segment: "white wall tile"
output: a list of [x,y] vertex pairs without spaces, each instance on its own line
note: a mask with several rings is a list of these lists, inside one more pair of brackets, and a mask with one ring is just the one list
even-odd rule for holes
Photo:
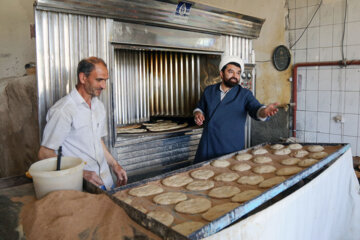
[[300,130],[301,131],[305,130],[305,111],[297,111],[296,118],[296,130]]
[[316,136],[317,138],[317,133],[315,132],[307,132],[306,130],[305,135],[305,142],[310,143],[316,143],[317,141]]
[[307,111],[306,110],[305,117],[305,129],[306,131],[315,132],[317,131],[317,112]]
[[358,119],[359,115],[351,114],[344,114],[345,121],[344,126],[344,135],[349,136],[357,136],[358,134]]
[[319,47],[320,39],[320,28],[318,27],[310,27],[312,28],[308,28],[307,33],[307,47],[310,48],[317,48]]
[[344,50],[346,54],[346,58],[349,60],[359,59],[360,51],[360,45],[352,45],[350,46],[346,46],[346,50]]
[[358,0],[349,0],[348,3],[348,10],[347,21],[351,22],[354,21],[359,21],[360,19],[360,13],[359,15],[360,9],[360,1]]
[[[303,33],[304,29],[297,29],[296,32],[296,40],[298,40],[299,38],[299,40],[294,47],[296,48],[294,49],[306,49],[307,47],[307,32],[306,30],[302,36],[301,35]],[[301,38],[299,37],[301,36]]]
[[334,113],[342,113],[344,110],[344,100],[345,102],[344,92],[338,91],[332,91],[331,94],[331,112]]
[[353,156],[360,156],[360,137],[358,137],[357,140],[357,153],[355,154],[352,150]]
[[308,6],[312,6],[317,5],[318,6],[321,0],[308,0]]
[[356,21],[358,22],[351,22],[347,23],[348,30],[347,33],[347,45],[359,45],[360,43],[360,21]]
[[[332,31],[333,39],[333,46],[340,46],[342,45],[342,41],[344,25],[342,24],[334,24],[333,27],[333,33]],[[345,32],[344,39],[344,43],[346,46],[347,40],[347,32]]]
[[296,27],[296,10],[294,9],[290,9],[289,12],[289,29],[295,29]]
[[318,90],[318,88],[319,82],[318,84],[319,78],[319,71],[317,70],[307,70],[306,86],[306,90]]
[[299,63],[306,62],[307,60],[307,50],[305,49],[298,49],[300,50],[295,50],[295,63]]
[[319,48],[311,48],[313,49],[308,49],[307,54],[307,61],[310,62],[319,62],[320,60],[320,53]]
[[342,133],[342,123],[338,122],[336,122],[332,119],[336,116],[336,114],[332,114],[331,116],[330,125],[330,133],[333,134],[341,135]]
[[307,7],[307,0],[296,0],[296,8],[300,8]]
[[331,91],[319,91],[318,100],[318,111],[321,112],[330,112],[331,108]]
[[347,68],[346,71],[346,79],[345,90],[348,91],[355,91],[359,92],[360,90],[360,69],[358,68]]
[[323,3],[319,10],[320,12],[320,25],[329,25],[333,24],[333,10],[334,12],[333,5],[330,3],[325,3],[325,1],[323,1]]
[[[309,26],[312,27],[319,26],[320,22],[319,19],[319,15],[320,17],[319,10],[315,15],[314,17],[314,14],[315,12],[318,7],[318,5],[311,6],[309,5],[310,6],[306,9],[308,9],[308,15],[307,13],[308,18],[307,21],[309,24],[310,20],[311,22]],[[312,22],[311,19],[312,17],[313,17]]]
[[321,133],[317,133],[317,142],[320,143],[329,143],[330,141],[330,134]]
[[342,143],[342,139],[341,135],[330,134],[330,143]]
[[301,91],[303,92],[298,92],[297,95],[297,109],[300,110],[305,110],[305,105],[306,101],[305,96],[306,98],[306,91]]
[[330,131],[330,113],[328,112],[318,112],[317,123],[317,132],[324,133],[329,133]]
[[306,84],[307,72],[306,68],[298,68],[297,77],[297,87],[298,91],[305,91],[306,89]]
[[300,142],[305,142],[305,132],[303,131],[297,131],[296,133],[296,137],[299,141]]
[[320,29],[320,46],[323,47],[330,47],[334,44],[332,43],[333,33],[333,25],[325,25],[327,26],[322,26]]
[[296,6],[296,0],[287,0],[289,9],[294,9]]
[[350,143],[351,149],[353,156],[357,153],[357,138],[355,137],[348,136],[344,136],[343,138],[343,142],[346,143]]
[[[333,2],[334,10],[334,24],[344,23],[345,7],[345,1],[341,0],[342,1],[337,1]],[[347,11],[349,12],[349,8]],[[347,17],[348,19],[348,16]]]
[[320,69],[319,72],[319,90],[331,90],[331,79],[332,70],[330,69]]
[[306,111],[317,111],[318,101],[318,92],[316,91],[306,91],[306,100],[305,105]]
[[359,92],[345,92],[345,108],[344,112],[347,113],[354,114],[358,114],[359,112]]
[[305,28],[307,25],[308,24],[307,19],[307,8],[305,7],[301,8],[296,8],[296,14],[295,12],[296,22],[296,27],[297,29],[301,28]]
[[321,47],[319,51],[320,51],[320,61],[332,61],[332,51],[333,51],[332,47],[327,47],[325,48]]
[[347,54],[346,56],[347,50],[347,46],[344,46],[342,50],[342,47],[333,47],[333,61],[341,61],[342,59],[342,51],[344,51],[344,55],[346,58]]
[[339,91],[343,91],[345,88],[345,82],[346,80],[345,75],[345,71],[343,68],[339,68],[337,67],[333,69],[332,70],[332,90]]

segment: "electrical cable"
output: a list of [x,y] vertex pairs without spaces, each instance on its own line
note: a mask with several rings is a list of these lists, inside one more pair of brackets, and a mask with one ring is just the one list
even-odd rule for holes
[[346,26],[347,10],[348,4],[347,0],[345,0],[345,5],[344,20],[343,27],[342,42],[341,49],[342,47],[342,61],[344,65],[346,65],[346,61],[344,51],[344,42],[345,30]]

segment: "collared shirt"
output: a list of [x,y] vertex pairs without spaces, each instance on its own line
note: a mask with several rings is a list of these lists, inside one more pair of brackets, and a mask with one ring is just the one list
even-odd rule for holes
[[[219,85],[220,95],[220,101],[222,101],[228,92],[232,90],[232,88],[228,89],[227,91],[223,91],[222,87],[221,89],[221,84]],[[262,109],[267,107],[265,106],[263,106],[259,108],[257,112],[257,118],[261,121],[265,121],[267,118],[268,117],[262,118],[259,116],[261,108]],[[194,108],[193,114],[197,111],[201,112],[203,115],[204,113],[200,108],[196,108],[195,110]]]
[[52,106],[48,112],[46,117],[47,123],[44,130],[43,139],[41,145],[51,149],[56,150],[62,145],[62,152],[64,156],[72,156],[81,158],[86,162],[84,170],[94,171],[99,175],[107,189],[111,189],[113,181],[104,153],[101,141],[101,138],[107,135],[106,124],[106,113],[105,108],[101,101],[94,96],[91,101],[91,109],[89,106],[78,92],[75,87],[71,93],[61,99]]

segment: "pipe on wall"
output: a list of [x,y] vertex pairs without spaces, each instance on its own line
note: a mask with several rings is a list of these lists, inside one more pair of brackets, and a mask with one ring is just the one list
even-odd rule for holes
[[299,67],[303,67],[322,66],[338,66],[345,67],[349,65],[360,65],[360,60],[351,60],[347,61],[336,61],[316,62],[310,62],[298,63],[293,66],[293,103],[294,101],[293,108],[293,117],[292,132],[293,137],[296,137],[296,121],[297,101],[297,71]]

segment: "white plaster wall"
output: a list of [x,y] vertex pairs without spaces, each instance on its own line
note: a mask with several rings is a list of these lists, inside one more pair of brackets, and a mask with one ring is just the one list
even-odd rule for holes
[[12,76],[23,76],[26,72],[24,67],[27,63],[36,61],[35,50],[35,39],[31,39],[30,32],[30,24],[34,24],[33,4],[34,0],[1,0],[0,15],[0,35],[1,33],[0,42],[0,78],[4,78]]

